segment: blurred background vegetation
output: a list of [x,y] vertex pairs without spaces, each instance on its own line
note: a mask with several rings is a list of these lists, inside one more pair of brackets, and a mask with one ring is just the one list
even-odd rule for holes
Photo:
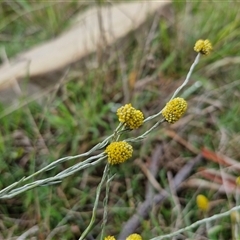
[[[203,147],[220,152],[234,159],[240,159],[240,126],[239,122],[240,108],[240,73],[239,69],[240,57],[240,4],[236,2],[174,1],[172,5],[173,19],[160,18],[153,30],[152,38],[146,49],[145,45],[154,19],[149,19],[144,28],[130,34],[127,40],[110,47],[108,53],[104,54],[104,61],[100,61],[94,53],[86,61],[90,63],[97,62],[97,64],[85,64],[77,69],[71,69],[64,82],[55,92],[46,97],[44,105],[34,101],[25,106],[6,114],[6,105],[0,105],[0,183],[1,189],[44,166],[54,160],[64,156],[80,154],[87,150],[110,134],[117,125],[116,109],[124,103],[124,93],[122,89],[123,79],[127,76],[130,84],[131,102],[134,107],[142,110],[146,117],[161,110],[174,91],[183,81],[196,55],[193,49],[195,41],[201,38],[211,40],[214,50],[210,56],[202,57],[191,78],[191,83],[179,94],[185,97],[189,104],[189,108],[182,121],[174,127],[164,124],[141,143],[134,144],[134,158],[121,166],[113,167],[111,171],[117,173],[112,182],[109,204],[109,221],[107,225],[107,233],[117,235],[121,230],[123,224],[135,211],[139,203],[144,200],[146,177],[139,166],[139,161],[147,167],[156,146],[162,145],[163,153],[157,179],[163,188],[168,186],[167,172],[171,171],[174,176],[182,166],[197,155],[168,134],[170,130],[199,150]],[[47,235],[54,239],[77,239],[89,222],[97,185],[100,181],[104,165],[87,169],[66,179],[60,185],[41,187],[7,200],[0,200],[0,239],[13,239],[37,225],[40,229],[33,239],[47,239]],[[67,28],[76,14],[98,3],[83,1],[26,1],[0,1],[0,48],[4,48],[9,58],[40,43],[57,36]],[[233,196],[225,195],[209,189],[203,191],[195,188],[186,188],[179,196],[183,217],[180,228],[201,218],[195,203],[196,193],[202,192],[213,201],[223,199],[218,205],[214,207],[211,214],[223,212],[236,204]],[[155,206],[150,215],[150,219],[145,220],[137,231],[146,239],[169,232],[175,228],[176,220],[176,202],[169,198],[162,206]],[[217,226],[212,239],[232,239],[230,218],[226,217],[213,223]],[[88,239],[98,239],[101,225],[103,193],[97,216],[97,223]],[[47,173],[42,174],[41,178],[51,176],[74,163],[67,162]],[[151,125],[145,124],[142,129],[132,132],[130,136],[136,136]],[[194,231],[186,233],[186,237],[196,239]],[[205,162],[203,165],[209,164],[217,169],[219,165]]]

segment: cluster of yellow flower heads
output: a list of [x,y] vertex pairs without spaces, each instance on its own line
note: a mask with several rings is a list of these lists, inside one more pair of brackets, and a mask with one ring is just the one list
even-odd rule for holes
[[[116,164],[120,164],[124,162],[129,159],[132,155],[133,151],[133,147],[125,141],[119,141],[117,142],[113,142],[106,147],[105,152],[107,155],[109,164],[113,165]],[[120,107],[117,111],[117,115],[120,122],[126,124],[124,125],[130,129],[136,129],[140,127],[143,123],[144,117],[142,112],[132,107],[130,103]],[[187,108],[187,102],[182,98],[178,97],[169,101],[166,105],[162,111],[162,114],[166,121],[170,123],[174,123],[180,119],[185,112]],[[204,55],[208,55],[212,50],[212,46],[210,40],[198,40],[194,46],[194,50]],[[209,211],[209,200],[203,195],[201,194],[196,197],[196,203],[199,209],[205,212]],[[134,233],[127,237],[126,240],[142,240],[142,237],[138,234]],[[108,236],[103,239],[106,240],[116,240],[114,236]],[[236,184],[240,186],[240,176],[236,180]]]
[[[142,240],[142,237],[138,234],[135,233],[130,235],[125,239],[128,240]],[[116,240],[115,237],[111,236],[107,236],[109,237],[105,237],[104,240]]]
[[118,117],[120,122],[124,123],[125,125],[131,129],[136,129],[140,127],[143,123],[144,118],[143,113],[139,110],[135,109],[130,103],[120,107],[117,111],[117,115]]
[[171,100],[166,104],[166,105],[162,111],[162,114],[166,121],[167,121],[170,123],[174,123],[180,119],[181,117],[185,112],[187,108],[187,102],[182,98],[175,98]]
[[[107,155],[109,164],[113,165],[116,164],[120,164],[126,161],[132,156],[133,150],[132,146],[126,142],[122,141],[117,142],[113,142],[104,150]],[[130,129],[136,129],[140,127],[143,123],[144,119],[143,113],[139,110],[135,109],[130,103],[120,107],[117,111],[117,115],[120,122],[126,124],[124,125]],[[180,119],[185,112],[187,108],[187,102],[182,98],[178,97],[169,101],[166,105],[162,111],[162,114],[166,121],[170,123],[174,123]],[[208,40],[203,40],[199,39],[194,46],[194,50],[202,54],[207,55],[212,51],[212,47],[211,42],[207,39]],[[200,197],[196,199],[202,208],[205,204],[206,209],[207,203],[200,194]]]
[[195,43],[194,49],[196,52],[200,52],[201,54],[206,55],[211,54],[209,53],[213,50],[211,42],[208,39],[204,40],[201,39],[199,40]]
[[203,211],[206,212],[209,210],[209,202],[208,198],[201,194],[197,196],[196,201],[198,208]]
[[[109,145],[107,147],[105,151],[108,157],[108,162],[112,165],[116,164],[120,164],[124,162],[130,158],[132,156],[133,150],[132,146],[126,142],[122,141],[118,141],[120,142],[113,142]],[[121,107],[117,110],[117,115],[118,117],[120,122],[125,124],[128,128],[132,129],[136,129],[140,127],[143,123],[144,117],[142,112],[132,107],[133,106],[129,103]]]
[[107,147],[105,151],[106,152],[108,157],[108,161],[111,165],[118,164],[122,163],[129,159],[132,155],[133,151],[133,149],[131,145],[124,141],[120,141],[118,142],[113,142],[109,145]]
[[[131,145],[124,141],[117,142],[113,142],[109,145],[107,147],[105,151],[108,157],[108,161],[111,165],[123,163],[131,157],[133,152],[133,149]],[[140,110],[137,110],[130,105],[132,104],[127,104],[121,107],[117,110],[117,114],[120,122],[124,123],[131,129],[135,129],[139,127],[143,124],[144,119],[143,114]],[[186,110],[187,109],[187,105],[186,101],[182,98],[175,98],[168,102],[164,108],[162,112],[163,117],[170,123],[173,123],[180,119]]]

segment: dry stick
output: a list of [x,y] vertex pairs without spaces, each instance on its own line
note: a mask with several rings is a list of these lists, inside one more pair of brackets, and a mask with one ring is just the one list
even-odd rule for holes
[[156,13],[153,20],[151,27],[149,32],[145,43],[144,48],[141,55],[142,55],[141,58],[142,59],[140,63],[139,72],[139,76],[143,75],[142,74],[142,70],[144,67],[145,62],[146,64],[146,58],[148,57],[150,50],[150,45],[154,39],[156,30],[159,25],[160,14],[158,13]]
[[[155,178],[157,174],[159,169],[159,165],[160,161],[159,160],[163,153],[162,145],[160,144],[158,144],[153,152],[151,159],[151,164],[150,162],[149,170],[154,178]],[[148,181],[146,185],[145,199],[152,199],[154,196],[154,188],[149,180]]]
[[[139,207],[137,211],[126,223],[122,229],[122,230],[118,238],[118,240],[124,240],[138,228],[140,224],[142,219],[146,219],[148,217],[151,207],[155,204],[159,204],[166,199],[169,195],[166,190],[162,192],[164,193],[157,194],[152,198],[154,199],[146,199]],[[188,162],[177,174],[174,178],[173,183],[175,186],[177,191],[178,189],[179,191],[180,185],[187,177],[195,166],[202,160],[202,156],[199,154],[198,156],[193,159],[193,160]]]
[[[175,213],[176,219],[175,224],[173,228],[177,230],[178,229],[180,228],[182,222],[183,216],[181,209],[181,207],[176,191],[175,185],[173,183],[173,177],[171,172],[169,171],[168,170],[167,175],[169,184],[170,192],[171,195],[175,206],[173,210],[173,211],[177,213]],[[175,238],[173,238],[173,240],[177,239]],[[175,210],[176,208],[176,212]]]
[[27,231],[17,238],[17,240],[24,240],[28,238],[29,236],[34,234],[39,231],[39,227],[36,225],[34,226],[28,230]]

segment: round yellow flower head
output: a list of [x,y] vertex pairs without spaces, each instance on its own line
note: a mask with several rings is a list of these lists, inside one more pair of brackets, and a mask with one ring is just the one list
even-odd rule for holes
[[107,236],[109,237],[105,237],[104,240],[116,240],[114,236]]
[[209,202],[208,198],[203,195],[202,196],[201,194],[197,196],[196,201],[197,205],[199,209],[205,212],[208,211],[209,207]]
[[131,104],[127,104],[121,107],[117,110],[117,114],[119,121],[126,124],[126,126],[130,128],[131,129],[136,129],[140,127],[143,123],[144,118],[143,114],[140,110],[136,110]]
[[240,219],[240,215],[239,215],[238,211],[234,211],[232,212],[231,212],[230,216],[232,223],[239,223]]
[[182,98],[178,98],[180,97],[172,99],[168,102],[162,111],[162,114],[165,119],[170,123],[174,123],[180,119],[181,117],[185,112],[187,108],[187,102]]
[[135,233],[130,235],[125,239],[128,240],[142,240],[142,237],[138,234]]
[[108,162],[113,165],[115,164],[119,164],[124,162],[130,158],[132,156],[133,150],[132,146],[126,142],[122,141],[118,142],[113,142],[109,145],[107,147],[105,151],[107,153],[108,157]]
[[211,42],[208,39],[204,40],[201,39],[199,40],[195,43],[194,49],[196,52],[200,52],[201,54],[206,55],[211,54],[209,53],[213,50]]
[[240,176],[236,178],[236,182],[237,186],[240,186]]

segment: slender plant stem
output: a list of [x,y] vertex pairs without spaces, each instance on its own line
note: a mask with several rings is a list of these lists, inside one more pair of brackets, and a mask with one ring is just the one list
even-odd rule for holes
[[205,224],[212,221],[222,218],[226,216],[229,216],[232,212],[240,210],[240,205],[238,206],[236,206],[225,212],[218,214],[216,214],[210,217],[202,219],[202,220],[197,221],[194,223],[184,228],[182,228],[172,233],[161,236],[156,237],[149,240],[160,240],[174,237],[175,236],[186,231],[188,231],[201,225],[201,224]]
[[198,64],[200,57],[201,54],[199,52],[195,59],[192,65],[191,66],[189,71],[184,82],[183,83],[179,88],[177,88],[170,100],[171,100],[176,97],[176,96],[189,81],[193,71],[196,65]]
[[88,226],[83,233],[79,239],[79,240],[83,240],[91,230],[96,218],[97,207],[99,202],[99,199],[102,187],[108,174],[108,170],[109,166],[110,165],[106,164],[103,175],[101,181],[98,186],[97,189],[96,196],[93,209],[92,214],[92,216],[90,222]]
[[[37,180],[33,182],[14,189],[11,189],[16,186],[13,184],[9,186],[14,186],[10,188],[6,192],[6,188],[1,191],[3,192],[0,192],[0,199],[9,198],[11,198],[19,194],[27,191],[31,189],[35,188],[39,186],[44,186],[54,184],[61,182],[61,180],[73,174],[78,171],[94,165],[96,165],[106,158],[107,157],[102,155],[102,157],[93,162],[87,163],[86,163],[83,165],[77,164],[64,170],[58,174],[53,177]],[[24,179],[18,182],[18,183],[24,180]]]
[[[87,152],[78,155],[61,158],[51,163],[34,173],[27,177],[22,178],[21,180],[5,188],[0,191],[0,198],[10,198],[16,195],[41,185],[47,185],[57,183],[62,179],[75,173],[75,172],[85,168],[91,165],[93,165],[92,161],[94,157],[91,157],[80,163],[76,164],[61,172],[53,177],[47,178],[42,180],[38,180],[29,184],[26,184],[20,187],[16,188],[19,184],[27,181],[43,172],[48,171],[60,164],[66,161],[72,160],[77,158],[89,156],[92,153],[97,150],[99,150],[106,146],[110,141],[118,141],[120,137],[124,130],[126,130],[124,124],[120,123],[116,129],[114,130],[113,134],[108,137],[101,142],[96,145]],[[174,93],[171,98],[172,100],[180,91],[189,81],[191,75],[200,58],[200,53],[199,53],[192,64],[185,80],[182,84]],[[125,142],[136,142],[141,140],[147,136],[151,132],[157,128],[165,119],[161,119],[151,127],[151,128],[141,135],[135,138],[126,139]],[[144,122],[149,121],[159,116],[162,112],[162,109],[160,112],[145,119]]]
[[[199,52],[195,59],[192,65],[191,66],[189,71],[186,77],[186,78],[179,88],[176,89],[176,90],[173,94],[170,100],[171,100],[176,97],[176,96],[189,81],[193,71],[196,65],[198,64],[200,57],[201,54]],[[145,119],[144,122],[150,121],[151,120],[159,116],[162,112],[162,109],[161,111],[154,115],[152,115]]]
[[[208,239],[211,239],[209,238],[210,236],[209,235],[211,227],[211,222],[206,221],[208,222],[204,223],[206,224],[206,231]],[[204,217],[206,220],[207,216],[207,212],[204,212]]]
[[110,183],[112,179],[110,176],[110,172],[108,171],[111,169],[108,169],[107,179],[106,186],[106,192],[104,202],[104,207],[103,222],[101,228],[102,228],[100,240],[103,240],[105,233],[105,228],[107,223],[108,205],[108,201],[110,189]]

